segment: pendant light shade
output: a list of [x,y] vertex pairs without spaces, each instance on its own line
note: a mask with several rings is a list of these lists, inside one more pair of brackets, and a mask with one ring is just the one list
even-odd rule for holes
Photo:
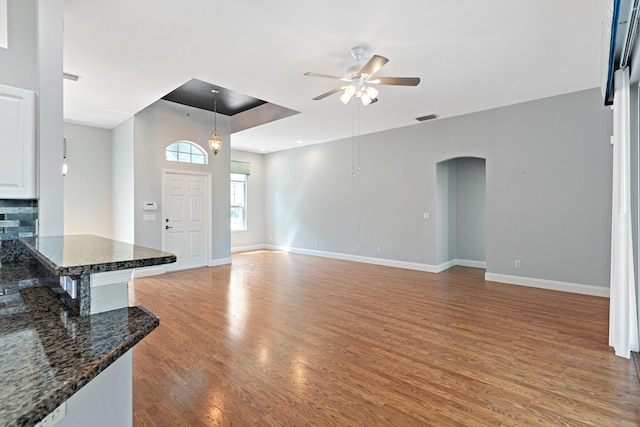
[[211,90],[214,95],[214,130],[211,134],[208,142],[211,151],[216,155],[218,151],[222,148],[223,141],[217,131],[217,94],[220,92],[217,90]]
[[210,150],[211,150],[215,156],[222,146],[222,141],[219,135],[215,130],[210,136],[208,143],[209,143]]

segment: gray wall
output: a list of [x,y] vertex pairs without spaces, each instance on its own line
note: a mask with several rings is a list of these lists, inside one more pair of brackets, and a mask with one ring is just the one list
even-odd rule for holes
[[486,170],[484,159],[470,158],[464,158],[454,159],[456,166],[456,259],[485,262],[486,258],[485,250],[486,244],[486,220],[485,216]]
[[436,260],[439,265],[455,260],[457,250],[456,246],[457,242],[456,233],[457,212],[456,181],[457,177],[455,160],[448,160],[436,164],[436,212],[435,216],[436,226]]
[[64,179],[64,220],[65,234],[93,234],[108,238],[112,238],[112,134],[110,130],[68,123],[64,123],[64,130],[67,143],[66,160],[68,167],[68,172]]
[[[436,265],[436,218],[423,219],[424,212],[436,212],[436,162],[458,157],[486,158],[486,258],[487,272],[608,287],[609,280],[612,154],[611,150],[612,118],[610,109],[603,106],[599,91],[595,89],[367,135],[361,137],[361,169],[355,178],[351,176],[351,143],[348,139],[265,155],[265,236],[270,244]],[[522,259],[522,269],[514,269],[514,259]]]
[[[216,156],[209,152],[207,140],[213,129],[214,117],[211,112],[167,101],[160,100],[134,115],[134,211],[135,243],[152,248],[162,248],[162,169],[201,171],[207,173],[211,173],[211,219],[212,217],[210,259],[215,260],[228,259],[230,255],[230,180],[229,117],[219,114],[217,120],[217,129],[224,142],[223,147]],[[187,140],[197,143],[209,153],[209,165],[197,165],[165,161],[165,146],[179,140]],[[157,222],[143,222],[143,202],[156,201],[158,205]]]
[[247,231],[231,231],[231,250],[235,250],[255,246],[261,246],[265,243],[264,228],[264,184],[265,180],[264,173],[264,157],[262,154],[233,150],[231,152],[231,160],[249,162],[251,170],[251,174],[248,178],[247,189]]

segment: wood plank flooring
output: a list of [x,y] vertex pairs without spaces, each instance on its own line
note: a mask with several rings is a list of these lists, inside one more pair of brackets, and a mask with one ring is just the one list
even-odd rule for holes
[[191,270],[135,280],[132,286],[134,302],[155,312],[161,319],[160,327],[133,349],[133,410],[135,426],[621,426],[640,426],[640,385],[633,361],[617,358],[607,344],[609,299],[486,282],[483,270],[459,267],[435,274],[280,252],[262,251],[233,255],[233,265]]

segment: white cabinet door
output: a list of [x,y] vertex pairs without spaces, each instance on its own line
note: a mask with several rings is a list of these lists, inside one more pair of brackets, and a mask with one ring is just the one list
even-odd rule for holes
[[36,153],[35,110],[35,92],[7,86],[0,85],[0,198],[28,199],[36,198]]

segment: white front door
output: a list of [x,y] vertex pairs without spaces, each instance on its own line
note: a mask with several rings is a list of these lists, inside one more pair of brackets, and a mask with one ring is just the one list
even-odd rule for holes
[[209,208],[208,195],[208,180],[206,175],[188,174],[166,171],[163,176],[164,193],[163,198],[163,250],[175,254],[177,258],[177,263],[167,264],[167,270],[171,271],[207,266],[207,244]]

